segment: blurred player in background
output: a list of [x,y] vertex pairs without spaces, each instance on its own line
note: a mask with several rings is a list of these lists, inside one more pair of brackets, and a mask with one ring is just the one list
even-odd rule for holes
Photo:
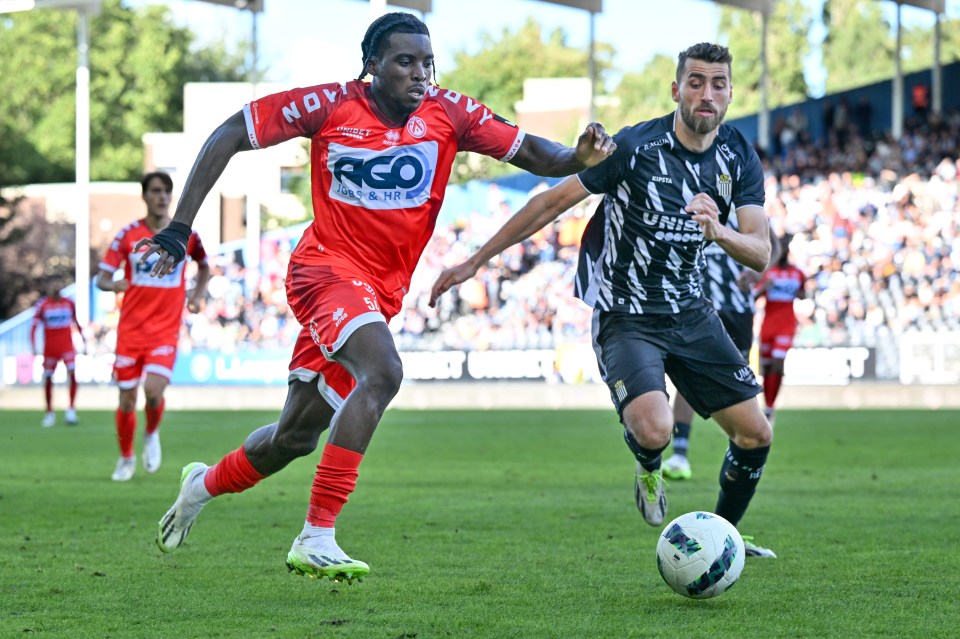
[[[753,290],[759,279],[761,273],[743,266],[727,254],[714,242],[704,248],[704,266],[702,271],[705,285],[705,294],[713,304],[724,327],[744,359],[748,361],[754,338],[754,324],[755,306]],[[663,474],[666,478],[676,480],[690,479],[692,470],[687,456],[694,412],[689,403],[681,394],[677,393],[673,404],[674,424],[672,443],[673,454],[663,462]],[[775,263],[779,258],[780,249],[778,240],[771,229],[770,234],[772,250],[769,265]],[[735,230],[739,230],[737,216],[731,215],[726,224]]]
[[75,403],[78,387],[75,372],[76,353],[73,338],[73,327],[76,326],[78,333],[83,341],[82,329],[77,318],[74,302],[61,296],[59,288],[51,286],[47,297],[40,300],[31,326],[30,337],[33,355],[39,355],[36,340],[38,328],[43,327],[44,350],[43,374],[46,412],[41,425],[45,427],[55,426],[56,419],[53,407],[53,376],[59,361],[63,361],[67,373],[69,388],[69,405],[65,412],[65,420],[68,425],[76,425],[78,421],[75,409]]
[[[177,353],[177,343],[186,295],[186,266],[183,262],[161,277],[151,277],[151,270],[157,258],[142,260],[134,249],[139,241],[152,236],[167,227],[173,187],[172,177],[162,171],[146,174],[141,182],[143,199],[147,207],[147,216],[124,227],[116,236],[99,266],[96,284],[100,290],[122,294],[113,379],[119,388],[119,403],[115,416],[117,438],[120,455],[111,478],[115,481],[127,481],[133,477],[136,467],[134,443],[137,424],[136,409],[139,387],[142,381],[145,397],[146,431],[143,450],[143,467],[149,473],[157,472],[161,463],[161,449],[158,431],[165,407],[164,392],[170,380]],[[186,305],[190,312],[199,312],[210,273],[205,251],[198,235],[194,232],[185,239],[185,251],[198,265],[196,284]],[[122,279],[114,276],[123,272]]]
[[591,123],[573,148],[527,134],[468,96],[434,85],[434,57],[427,25],[409,13],[387,13],[371,23],[361,44],[363,68],[358,80],[290,90],[253,101],[218,127],[206,142],[195,163],[172,223],[147,243],[149,256],[160,257],[152,273],[162,277],[181,261],[193,221],[205,196],[234,154],[300,137],[312,140],[312,189],[315,220],[305,231],[289,262],[287,299],[303,329],[294,347],[286,402],[278,421],[254,431],[243,444],[211,467],[196,461],[184,468],[178,499],[160,522],[157,543],[167,553],[181,546],[202,507],[216,495],[244,491],[315,449],[324,430],[331,428],[314,480],[304,525],[287,555],[287,567],[298,574],[352,580],[370,572],[366,563],[350,558],[335,541],[335,520],[357,484],[358,467],[383,413],[401,385],[403,368],[387,322],[399,311],[413,271],[433,231],[457,151],[478,152],[541,175],[564,176],[604,160],[614,149],[601,126]]
[[[671,438],[673,419],[666,387],[665,373],[701,416],[714,418],[730,438],[720,473],[720,489],[715,512],[737,526],[756,491],[770,448],[773,433],[755,397],[762,391],[750,367],[732,341],[703,290],[702,253],[706,242],[716,242],[730,257],[758,271],[769,263],[771,248],[764,202],[763,173],[757,153],[740,132],[722,123],[732,97],[731,56],[727,47],[703,42],[680,52],[672,94],[679,107],[671,114],[623,129],[614,138],[618,148],[610,159],[535,196],[465,263],[442,272],[433,286],[430,303],[452,286],[470,278],[492,257],[529,236],[591,194],[604,194],[604,200],[584,230],[575,294],[593,308],[593,343],[602,375],[624,428],[624,440],[636,460],[634,491],[637,506],[649,526],[661,526],[667,510],[660,459]],[[748,555],[772,557],[774,553],[744,540]],[[726,225],[727,217],[737,215],[739,231]]]
[[805,298],[805,274],[789,261],[789,244],[792,236],[785,236],[780,243],[781,247],[781,255],[775,266],[765,272],[757,285],[757,294],[765,298],[764,313],[760,331],[760,362],[766,408],[765,413],[770,423],[774,422],[774,406],[780,390],[784,372],[784,362],[787,353],[792,346],[797,327],[797,320],[794,308],[794,300]]

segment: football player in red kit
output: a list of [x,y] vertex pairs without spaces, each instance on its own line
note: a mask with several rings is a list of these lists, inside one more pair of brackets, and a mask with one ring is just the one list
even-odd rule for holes
[[790,236],[782,238],[780,260],[765,272],[756,287],[759,296],[765,297],[766,301],[760,332],[760,359],[767,418],[773,423],[775,402],[779,392],[784,372],[784,363],[787,352],[792,346],[797,327],[797,320],[794,309],[794,300],[805,298],[805,274],[789,261],[788,247]]
[[69,405],[65,413],[65,420],[68,425],[76,425],[78,421],[75,409],[75,402],[78,386],[75,374],[75,363],[76,355],[73,337],[74,325],[83,340],[82,330],[76,315],[76,309],[73,301],[61,296],[58,288],[52,286],[48,296],[39,300],[30,331],[31,344],[34,355],[38,354],[36,338],[39,328],[43,328],[44,349],[43,376],[46,407],[46,412],[41,425],[49,428],[55,425],[56,419],[53,407],[53,376],[59,361],[63,361],[67,372],[69,387]]
[[[142,260],[135,250],[137,243],[168,226],[173,182],[169,175],[161,171],[145,175],[141,183],[143,198],[147,206],[147,216],[123,228],[114,239],[100,264],[96,284],[102,290],[122,294],[113,379],[119,388],[119,405],[115,415],[117,438],[120,455],[111,479],[125,482],[133,477],[136,467],[134,448],[138,387],[144,383],[146,426],[142,462],[147,473],[155,473],[161,465],[161,450],[158,430],[164,413],[164,392],[170,380],[177,353],[177,343],[186,295],[186,263],[180,263],[162,277],[151,277],[151,270],[156,257]],[[198,312],[210,273],[205,251],[198,234],[192,233],[187,237],[185,251],[198,265],[196,285],[187,304],[189,312]]]
[[255,100],[220,125],[207,140],[194,165],[172,223],[149,242],[147,254],[160,256],[152,272],[161,277],[181,261],[189,231],[202,201],[233,155],[300,137],[311,139],[314,219],[291,256],[287,279],[288,301],[302,327],[291,360],[287,400],[278,421],[254,431],[241,446],[210,467],[196,461],[184,468],[178,499],[160,521],[157,543],[165,553],[179,548],[203,506],[218,494],[245,491],[297,458],[314,452],[324,431],[330,429],[315,476],[304,525],[287,555],[287,567],[298,574],[352,580],[368,573],[367,563],[350,558],[335,541],[335,520],[357,484],[358,467],[386,407],[398,391],[404,373],[387,322],[399,311],[414,269],[434,229],[456,152],[472,150],[542,175],[563,176],[603,161],[616,147],[600,125],[591,123],[573,148],[526,133],[469,96],[434,85],[434,55],[427,26],[410,13],[387,13],[370,24],[361,45],[363,68],[360,79],[291,90]]

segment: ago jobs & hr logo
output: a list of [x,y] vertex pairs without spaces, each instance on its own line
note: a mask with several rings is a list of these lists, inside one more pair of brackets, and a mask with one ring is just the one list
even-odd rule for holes
[[176,288],[180,286],[183,271],[186,260],[181,261],[169,272],[162,276],[153,277],[149,274],[160,258],[158,253],[154,253],[142,260],[140,255],[130,255],[129,259],[131,275],[131,284],[136,286],[158,288]]
[[333,143],[329,144],[327,168],[332,177],[329,196],[336,200],[370,209],[383,210],[417,208],[429,199],[438,157],[438,145],[436,141],[425,141],[416,144],[394,147],[382,150],[355,148]]

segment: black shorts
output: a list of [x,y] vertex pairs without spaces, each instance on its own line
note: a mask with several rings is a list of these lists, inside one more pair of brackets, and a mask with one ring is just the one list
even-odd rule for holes
[[725,309],[717,310],[720,319],[724,327],[742,356],[746,359],[749,359],[749,354],[752,347],[754,336],[753,329],[754,317],[754,313],[750,311],[741,312]]
[[622,420],[622,409],[634,398],[648,392],[658,390],[667,394],[664,374],[668,375],[678,391],[701,417],[706,418],[715,412],[757,396],[762,390],[747,362],[725,330],[717,313],[710,304],[665,316],[647,316],[624,313],[595,311],[593,325],[594,346],[602,376],[610,391],[612,400]]

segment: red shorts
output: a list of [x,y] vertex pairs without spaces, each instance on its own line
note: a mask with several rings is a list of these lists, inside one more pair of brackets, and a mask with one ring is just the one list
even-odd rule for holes
[[65,351],[45,351],[43,364],[44,376],[48,377],[53,375],[59,361],[63,361],[67,370],[71,371],[75,369],[76,352],[72,349]]
[[344,266],[322,265],[306,265],[290,262],[285,286],[288,302],[302,329],[298,337],[290,364],[289,380],[298,379],[307,383],[317,379],[318,390],[331,407],[337,410],[356,385],[356,381],[344,367],[335,361],[337,352],[354,332],[360,327],[373,322],[387,322],[396,313],[395,309],[381,308],[376,291],[361,275]]
[[792,343],[794,338],[794,333],[779,334],[774,333],[768,334],[761,333],[760,342],[760,358],[761,362],[768,362],[772,359],[785,359],[788,350],[792,347]]
[[118,341],[112,376],[114,382],[122,389],[127,390],[138,386],[144,374],[149,373],[164,377],[169,383],[177,355],[176,342],[146,346],[131,346],[123,343],[122,339]]

